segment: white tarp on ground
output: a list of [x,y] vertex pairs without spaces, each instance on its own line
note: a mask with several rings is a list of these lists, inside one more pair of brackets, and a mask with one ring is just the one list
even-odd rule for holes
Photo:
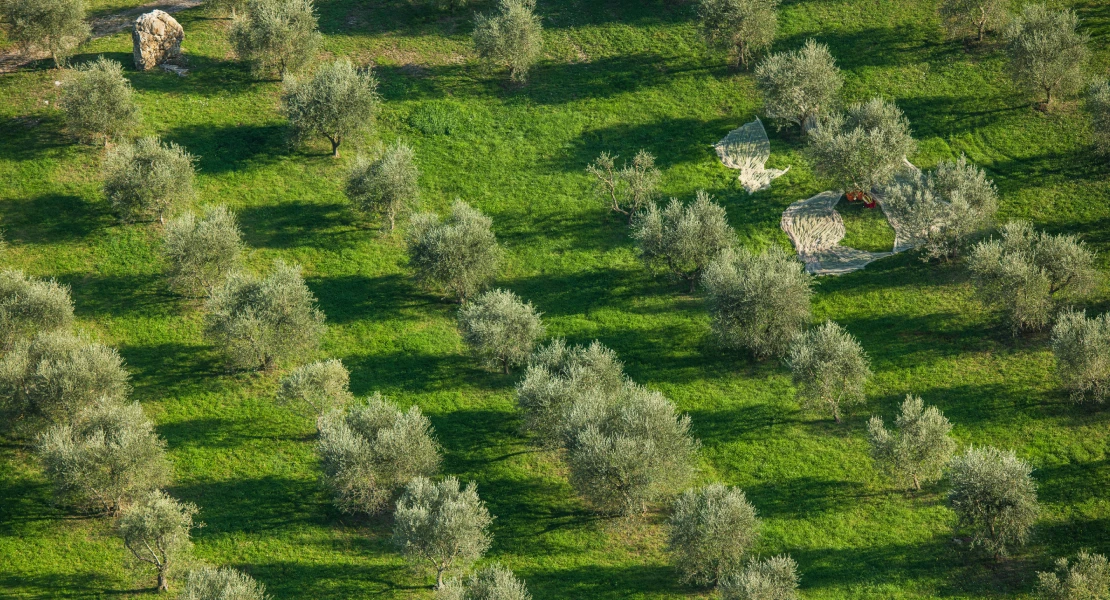
[[758,118],[730,132],[713,147],[725,166],[740,170],[739,180],[749,194],[768,188],[773,180],[786,173],[790,169],[781,170],[764,168],[770,156],[770,144],[764,127]]
[[[839,243],[844,237],[846,232],[843,220],[835,208],[844,192],[827,191],[810,198],[792,203],[784,212],[780,224],[791,240],[807,272],[816,275],[838,275],[861,269],[871,262],[912,248],[912,244],[898,222],[886,208],[879,193],[872,194],[896,234],[892,252],[870,252],[844,246]],[[904,159],[906,170],[920,172],[916,167]]]

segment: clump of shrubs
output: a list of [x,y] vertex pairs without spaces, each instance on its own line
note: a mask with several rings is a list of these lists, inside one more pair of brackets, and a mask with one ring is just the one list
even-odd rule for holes
[[806,274],[801,263],[777,246],[756,255],[745,249],[726,251],[708,266],[703,277],[713,332],[724,347],[747,349],[759,359],[786,355],[793,338],[804,330],[811,320],[812,277]]
[[633,222],[632,236],[638,242],[641,258],[650,269],[667,271],[676,278],[689,284],[690,292],[694,291],[704,272],[711,262],[725,250],[734,246],[736,234],[728,223],[725,209],[713,201],[707,192],[699,191],[693,204],[684,205],[674,198],[664,209],[659,209],[653,202],[648,204],[647,210],[637,215]]
[[798,584],[797,563],[786,554],[759,561],[753,557],[743,571],[724,580],[719,587],[722,600],[796,600],[800,597],[797,591]]
[[491,219],[462,201],[455,201],[447,219],[443,222],[435,213],[422,213],[414,215],[407,237],[407,247],[410,265],[414,268],[416,277],[421,283],[445,290],[460,302],[464,302],[485,288],[496,275],[502,254],[491,228]]
[[1001,308],[1015,333],[1042,329],[1050,324],[1055,314],[1067,301],[1086,298],[1099,278],[1094,266],[1095,254],[1075,236],[1066,234],[1055,235],[1035,231],[1030,223],[1023,221],[1013,221],[1002,226],[1000,239],[985,240],[976,245],[968,257],[968,265],[980,297],[989,304]]
[[1038,580],[1035,592],[1040,600],[1091,600],[1110,597],[1110,564],[1105,556],[1081,551],[1071,562],[1066,558],[1061,558],[1056,561],[1055,572],[1037,572]]
[[387,507],[398,491],[416,477],[430,477],[438,471],[440,458],[430,422],[415,405],[405,413],[376,393],[365,403],[355,405],[346,410],[335,409],[321,417],[318,424],[320,433],[317,449],[323,471],[323,480],[332,493],[335,505],[343,512],[351,514],[375,514]]
[[599,197],[608,199],[611,211],[627,215],[629,224],[632,224],[635,216],[655,199],[662,173],[655,167],[655,158],[651,153],[641,149],[633,158],[618,169],[615,162],[616,157],[607,152],[602,152],[596,160],[587,167],[587,173],[595,177],[597,193]]
[[458,323],[464,342],[489,366],[502,369],[505,374],[509,373],[511,367],[524,363],[532,353],[535,343],[544,336],[545,329],[539,314],[531,304],[523,302],[513,292],[499,289],[484,293],[460,308],[458,315]]
[[145,137],[131,143],[124,143],[109,150],[104,162],[104,193],[122,222],[131,222],[156,218],[164,222],[165,216],[194,198],[195,158],[183,148],[174,143],[166,144],[154,137]]

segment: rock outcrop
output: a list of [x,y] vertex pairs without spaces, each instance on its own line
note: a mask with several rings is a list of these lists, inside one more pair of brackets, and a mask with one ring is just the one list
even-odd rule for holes
[[181,45],[184,35],[183,27],[169,14],[160,10],[155,10],[137,17],[133,31],[133,54],[136,67],[141,70],[148,70],[164,63],[178,60],[181,56]]

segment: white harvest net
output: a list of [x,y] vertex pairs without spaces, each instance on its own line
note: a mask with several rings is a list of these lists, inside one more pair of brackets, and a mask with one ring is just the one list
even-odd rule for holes
[[749,194],[768,188],[773,180],[786,173],[790,169],[781,170],[764,168],[770,156],[770,144],[764,127],[758,118],[730,132],[713,147],[725,166],[740,170],[739,180]]

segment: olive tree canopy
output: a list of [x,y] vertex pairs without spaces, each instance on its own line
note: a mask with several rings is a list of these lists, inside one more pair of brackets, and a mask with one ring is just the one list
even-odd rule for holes
[[323,136],[330,142],[333,156],[338,158],[340,143],[370,129],[380,105],[380,98],[377,92],[378,82],[369,69],[358,69],[345,58],[321,65],[311,76],[303,78],[286,76],[283,83],[282,106],[291,124],[294,140],[302,141],[314,136]]

